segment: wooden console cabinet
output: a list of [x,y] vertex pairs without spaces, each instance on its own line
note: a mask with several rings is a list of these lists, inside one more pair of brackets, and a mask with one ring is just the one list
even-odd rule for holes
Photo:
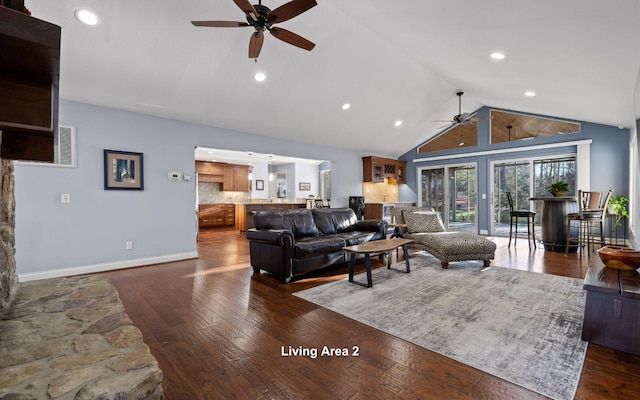
[[384,178],[393,179],[402,184],[406,183],[406,162],[404,161],[384,158],[371,156],[362,157],[363,163],[363,182],[384,182]]
[[365,203],[364,218],[365,220],[372,219],[383,219],[390,223],[392,218],[391,211],[392,207],[404,207],[413,206],[416,204],[413,202],[406,202],[384,203],[369,203]]
[[582,335],[582,339],[589,342],[640,356],[640,304],[640,274],[636,271],[625,271],[607,268],[596,254],[593,254],[584,280],[583,287],[587,292]]

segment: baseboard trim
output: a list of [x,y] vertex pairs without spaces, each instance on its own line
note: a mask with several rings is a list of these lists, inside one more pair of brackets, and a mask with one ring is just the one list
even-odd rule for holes
[[87,274],[136,267],[163,263],[183,260],[197,258],[199,257],[197,252],[190,252],[186,253],[182,253],[153,257],[134,259],[109,263],[105,263],[68,268],[44,271],[31,273],[17,273],[18,281],[21,282],[62,277]]

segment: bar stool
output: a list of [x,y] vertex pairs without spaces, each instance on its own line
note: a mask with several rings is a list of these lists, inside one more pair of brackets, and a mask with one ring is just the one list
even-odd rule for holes
[[[567,240],[565,248],[565,254],[568,253],[572,241],[577,243],[579,251],[579,255],[582,256],[582,248],[586,244],[588,258],[596,241],[593,240],[593,230],[596,225],[598,227],[601,246],[605,246],[604,229],[606,212],[609,200],[613,191],[604,192],[600,191],[586,191],[578,190],[578,201],[579,213],[569,213],[567,216],[568,220],[567,227]],[[577,222],[577,237],[571,237],[571,222]]]
[[536,212],[529,210],[514,210],[514,204],[513,199],[511,193],[507,191],[506,194],[508,200],[510,211],[510,229],[509,242],[508,247],[510,247],[511,243],[513,227],[515,221],[515,233],[514,246],[516,245],[518,233],[517,234],[518,224],[518,218],[527,218],[527,237],[529,245],[529,249],[531,249],[530,237],[534,238],[533,239],[534,248],[536,248],[535,229],[534,221]]

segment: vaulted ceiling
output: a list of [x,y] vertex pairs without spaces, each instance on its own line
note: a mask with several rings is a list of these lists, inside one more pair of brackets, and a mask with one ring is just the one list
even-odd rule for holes
[[[633,97],[640,60],[640,0],[562,0],[513,1],[505,0],[379,0],[321,0],[310,10],[279,25],[317,44],[310,53],[267,35],[257,63],[247,57],[251,27],[215,28],[193,27],[190,20],[246,20],[232,0],[159,1],[155,0],[24,0],[33,16],[62,26],[62,44],[60,90],[61,98],[308,143],[334,146],[368,154],[396,157],[438,133],[442,123],[433,120],[448,120],[459,111],[455,89],[463,89],[462,111],[471,112],[484,105],[552,116],[627,127],[633,122]],[[86,8],[98,13],[99,23],[91,28],[74,19],[74,10]],[[264,0],[263,4],[274,10],[287,0]],[[507,57],[499,62],[489,57],[493,51],[503,51]],[[264,82],[255,82],[254,73],[263,72],[268,76]],[[525,97],[524,91],[535,91],[536,97]],[[342,103],[352,104],[348,111],[341,110]]]

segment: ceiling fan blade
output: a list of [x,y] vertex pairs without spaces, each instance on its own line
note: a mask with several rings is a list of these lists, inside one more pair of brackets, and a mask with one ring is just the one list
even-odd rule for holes
[[463,113],[459,115],[459,120],[462,122],[467,121],[469,119],[470,115],[469,113]]
[[249,44],[249,58],[253,58],[255,59],[259,57],[260,52],[263,45],[264,37],[263,31],[257,31],[252,34]]
[[466,127],[474,127],[473,123],[471,121],[467,120],[464,121],[460,123],[460,124]]
[[257,20],[258,14],[254,7],[253,7],[249,1],[250,0],[233,0],[236,5],[246,14],[252,14],[254,20]]
[[303,49],[310,51],[315,47],[315,44],[304,38],[292,32],[285,29],[279,28],[271,28],[270,33],[275,37],[285,42]]
[[449,124],[438,127],[437,129],[441,129],[452,126],[455,123],[449,123]]
[[318,4],[315,0],[294,0],[274,9],[269,15],[268,20],[271,24],[275,23],[279,23],[290,19],[304,12]]
[[211,27],[239,27],[250,26],[247,22],[227,21],[190,21],[194,26]]
[[445,120],[434,120],[431,122],[442,122],[455,123],[455,121]]

